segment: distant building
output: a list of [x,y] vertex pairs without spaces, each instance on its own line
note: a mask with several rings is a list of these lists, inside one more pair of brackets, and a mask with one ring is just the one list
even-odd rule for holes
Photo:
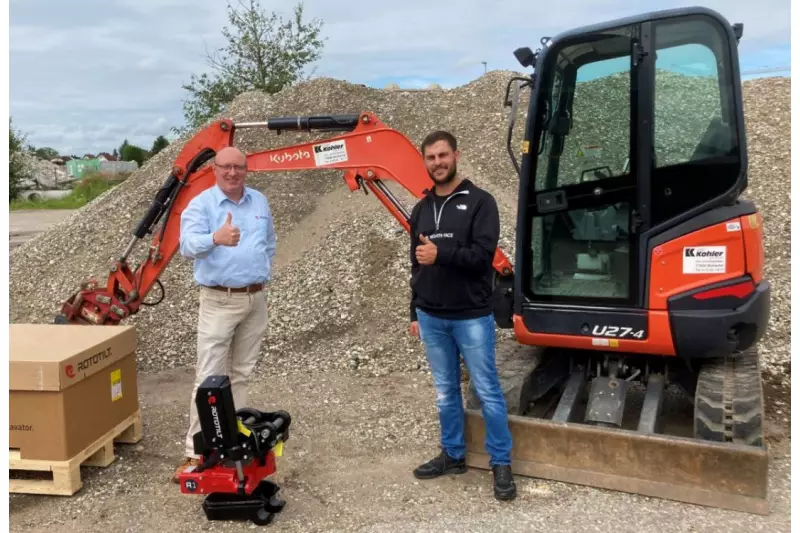
[[135,171],[138,167],[137,161],[119,161],[113,156],[107,153],[101,153],[97,158],[87,159],[73,159],[65,162],[68,174],[76,178],[81,179],[89,172],[108,174],[116,174]]
[[97,159],[87,159],[73,159],[65,163],[69,175],[77,178],[81,178],[88,172],[99,172],[100,168],[100,161]]

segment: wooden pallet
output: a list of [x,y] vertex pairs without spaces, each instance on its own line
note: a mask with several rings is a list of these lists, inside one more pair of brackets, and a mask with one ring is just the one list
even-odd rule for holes
[[19,450],[10,449],[9,471],[48,472],[52,474],[52,479],[9,479],[11,493],[57,495],[71,496],[83,487],[80,466],[106,467],[113,463],[116,458],[114,451],[114,442],[132,444],[140,441],[143,433],[142,429],[141,412],[138,410],[71,459],[63,461],[21,459]]

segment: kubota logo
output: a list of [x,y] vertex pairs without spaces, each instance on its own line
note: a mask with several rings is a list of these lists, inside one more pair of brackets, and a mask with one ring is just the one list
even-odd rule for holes
[[297,161],[311,158],[311,153],[305,150],[300,149],[293,152],[285,151],[281,154],[274,154],[270,155],[270,162],[277,164],[281,164],[286,162]]

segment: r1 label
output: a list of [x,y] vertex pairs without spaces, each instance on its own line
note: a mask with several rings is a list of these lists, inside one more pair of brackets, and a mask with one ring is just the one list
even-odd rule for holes
[[683,255],[683,273],[688,274],[726,273],[726,246],[706,246],[704,247],[685,247]]

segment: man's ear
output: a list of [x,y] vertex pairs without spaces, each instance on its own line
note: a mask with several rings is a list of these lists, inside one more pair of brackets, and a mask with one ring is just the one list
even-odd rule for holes
[[456,150],[454,153],[455,157],[455,161],[458,163],[459,162],[461,153],[460,150]]

